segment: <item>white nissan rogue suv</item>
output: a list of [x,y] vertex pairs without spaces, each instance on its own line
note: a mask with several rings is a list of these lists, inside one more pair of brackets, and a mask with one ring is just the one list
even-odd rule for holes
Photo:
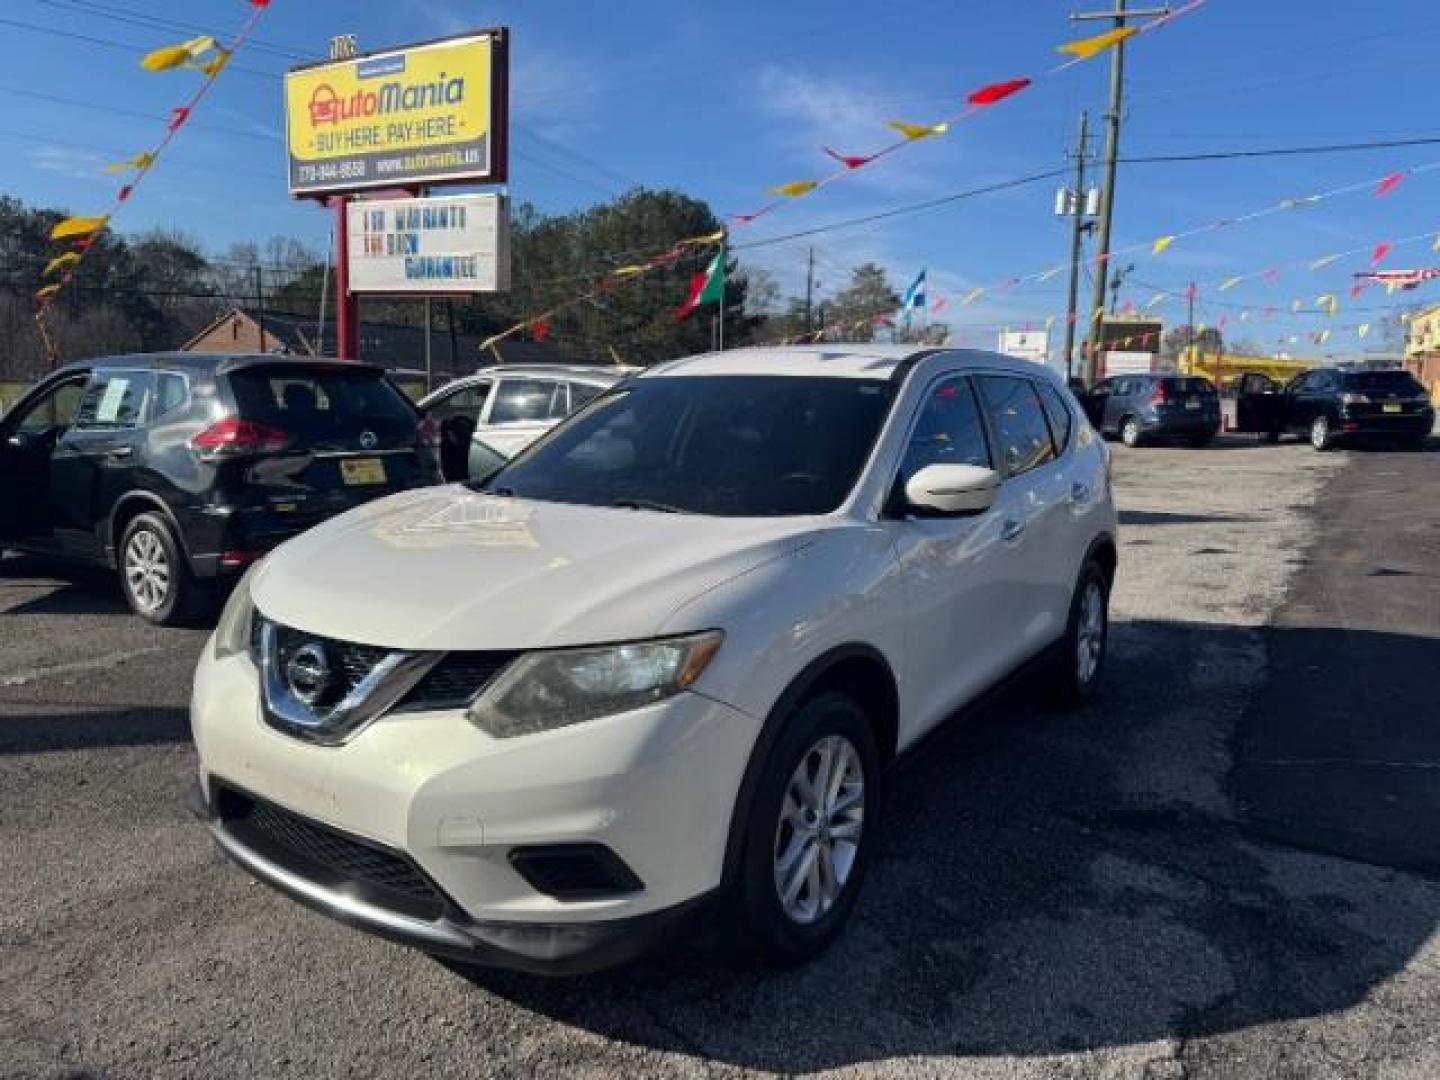
[[873,846],[887,762],[947,717],[1022,667],[1040,672],[1057,697],[1075,703],[1095,688],[1104,656],[1117,536],[1106,449],[1065,387],[1042,366],[979,351],[849,345],[807,349],[743,349],[668,362],[613,387],[485,480],[398,494],[357,508],[285,543],[236,588],[196,672],[191,716],[201,769],[195,802],[222,848],[257,877],[332,917],[453,959],[546,972],[577,972],[618,963],[676,932],[711,901],[725,904],[766,954],[785,962],[813,956],[837,935],[853,909]]

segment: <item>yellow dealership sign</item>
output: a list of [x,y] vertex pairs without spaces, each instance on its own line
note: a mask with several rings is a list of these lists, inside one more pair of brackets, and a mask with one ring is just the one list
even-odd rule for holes
[[284,79],[290,194],[308,196],[382,187],[401,187],[449,182],[498,183],[506,179],[507,151],[508,33],[495,29],[291,70]]

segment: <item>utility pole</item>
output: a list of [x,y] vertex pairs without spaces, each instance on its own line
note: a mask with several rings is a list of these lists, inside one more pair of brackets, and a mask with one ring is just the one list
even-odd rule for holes
[[258,342],[256,352],[265,353],[265,316],[263,282],[263,268],[257,264],[253,269],[255,286],[257,321],[257,332]]
[[807,334],[812,333],[814,328],[813,323],[813,298],[814,276],[814,248],[808,248],[805,303],[805,329]]
[[[1091,306],[1090,333],[1090,347],[1086,365],[1086,382],[1093,382],[1098,368],[1108,272],[1123,94],[1125,42],[1121,40],[1111,51],[1110,89],[1108,110],[1104,118],[1106,122],[1106,139],[1104,155],[1104,175],[1101,198],[1096,263],[1094,300]],[[1115,28],[1123,28],[1130,17],[1163,16],[1169,14],[1169,7],[1127,11],[1126,0],[1117,0],[1114,11],[1074,14],[1071,21],[1113,20]]]
[[1087,196],[1085,188],[1085,169],[1088,150],[1088,112],[1082,110],[1080,118],[1078,142],[1076,153],[1076,179],[1073,193],[1071,250],[1064,352],[1067,382],[1073,375],[1073,354],[1078,314],[1077,309],[1078,287],[1083,234],[1087,226],[1084,219]]

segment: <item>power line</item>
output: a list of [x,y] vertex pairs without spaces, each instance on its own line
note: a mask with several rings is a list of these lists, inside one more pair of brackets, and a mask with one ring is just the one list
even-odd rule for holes
[[1440,144],[1440,136],[1347,143],[1276,147],[1248,150],[1211,151],[1180,154],[1122,157],[1117,160],[1124,164],[1156,164],[1309,155],[1376,150]]

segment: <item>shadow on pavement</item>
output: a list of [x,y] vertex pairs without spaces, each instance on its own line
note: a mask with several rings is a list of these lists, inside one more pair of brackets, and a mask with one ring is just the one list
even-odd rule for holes
[[[888,1059],[950,1054],[1033,1055],[1219,1033],[1352,1007],[1404,966],[1434,933],[1440,916],[1440,887],[1387,870],[1273,844],[1252,834],[1226,797],[1228,755],[1244,698],[1226,698],[1238,669],[1263,663],[1262,635],[1304,636],[1307,651],[1337,648],[1339,631],[1144,622],[1117,624],[1105,698],[1081,713],[1043,713],[1023,690],[1012,692],[902,761],[893,774],[882,839],[855,918],[834,949],[805,968],[763,970],[716,935],[625,969],[569,981],[545,981],[510,973],[463,969],[464,978],[523,1007],[602,1036],[758,1069],[799,1072]],[[1440,866],[1440,796],[1406,804],[1372,803],[1370,829],[1377,835],[1409,835]],[[1344,643],[1412,657],[1435,643],[1425,638],[1345,632]],[[1394,753],[1440,755],[1434,725],[1411,713],[1410,739]],[[1351,778],[1340,768],[1322,777],[1330,795],[1343,790]]]
[[[0,755],[176,743],[190,740],[188,708],[151,705],[121,705],[97,709],[91,706],[77,705],[68,713],[10,711],[22,707],[0,702]],[[46,706],[53,710],[64,706]]]
[[114,573],[98,567],[77,565],[37,556],[7,556],[0,563],[0,600],[6,590],[21,587],[28,589],[50,587],[50,591],[1,610],[0,616],[29,614],[84,615],[129,614],[129,609],[124,600]]
[[1243,523],[1252,522],[1257,519],[1246,515],[1180,513],[1121,509],[1118,514],[1120,525],[1181,525],[1223,523]]

